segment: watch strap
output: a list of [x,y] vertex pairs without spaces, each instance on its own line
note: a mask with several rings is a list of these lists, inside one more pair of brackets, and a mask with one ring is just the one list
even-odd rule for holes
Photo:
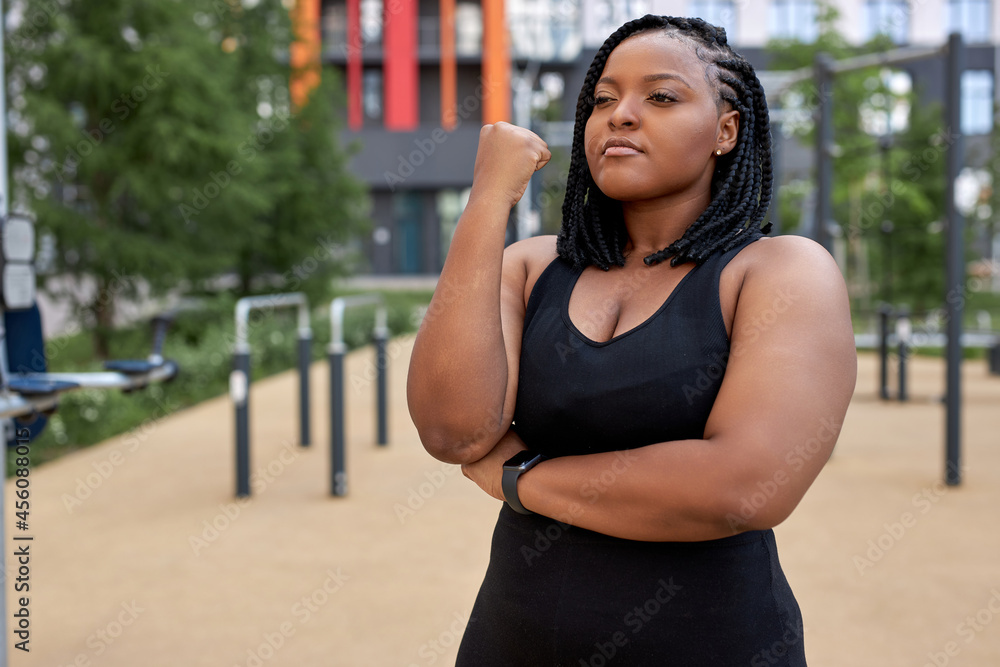
[[520,466],[517,467],[505,465],[503,469],[501,484],[503,494],[506,502],[516,512],[527,515],[534,514],[531,510],[526,509],[520,501],[517,489],[517,483],[521,475],[525,473],[539,463],[547,458],[541,455],[536,456]]

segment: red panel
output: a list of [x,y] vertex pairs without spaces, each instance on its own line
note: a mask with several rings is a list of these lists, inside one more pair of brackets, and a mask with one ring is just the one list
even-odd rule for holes
[[360,20],[360,0],[346,0],[347,6],[347,70],[346,74],[348,126],[350,130],[360,130],[363,124],[362,105],[362,42]]
[[417,29],[418,9],[416,0],[395,0],[387,5],[383,31],[384,55],[384,125],[388,130],[407,131],[417,129],[419,122],[419,106],[418,102],[419,80]]

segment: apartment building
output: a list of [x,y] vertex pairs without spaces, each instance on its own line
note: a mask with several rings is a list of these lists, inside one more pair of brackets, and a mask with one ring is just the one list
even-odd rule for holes
[[[556,121],[571,122],[580,83],[595,50],[622,22],[649,13],[702,17],[727,29],[730,43],[753,63],[767,83],[767,43],[771,38],[816,39],[818,4],[812,0],[325,0],[321,2],[322,60],[341,71],[349,118],[343,140],[360,142],[363,150],[353,159],[353,171],[371,187],[375,225],[363,248],[372,275],[435,274],[440,270],[452,232],[470,185],[479,129],[483,123],[504,120],[537,127],[543,109],[552,114],[552,100],[562,100]],[[859,45],[878,33],[888,34],[900,46],[942,45],[952,31],[961,33],[969,47],[963,83],[963,131],[970,136],[971,154],[982,149],[993,122],[1000,14],[991,0],[836,0],[842,34]],[[943,65],[927,60],[907,66],[905,76],[920,81],[924,96],[940,100],[944,90]],[[806,174],[812,163],[808,148],[787,143],[782,151],[782,174]],[[511,239],[518,234],[512,221]]]

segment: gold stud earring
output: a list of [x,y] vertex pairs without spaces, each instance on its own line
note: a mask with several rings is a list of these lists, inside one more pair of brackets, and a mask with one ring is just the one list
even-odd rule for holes
[[720,149],[716,149],[715,154],[717,156],[721,156],[723,153],[724,152]]

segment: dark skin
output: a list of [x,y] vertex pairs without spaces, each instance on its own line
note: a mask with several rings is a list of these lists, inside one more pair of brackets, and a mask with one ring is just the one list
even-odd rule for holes
[[[832,452],[856,381],[856,358],[846,292],[838,267],[826,251],[807,239],[790,236],[759,240],[742,251],[723,269],[719,297],[733,353],[702,439],[658,443],[629,451],[564,457],[543,462],[521,478],[517,487],[522,504],[534,512],[616,537],[656,541],[712,540],[744,530],[771,528],[785,519],[799,502]],[[462,464],[464,474],[500,501],[502,462],[526,446],[510,428],[514,408],[521,331],[527,299],[538,276],[555,257],[555,237],[533,237],[503,250],[503,231],[510,208],[519,199],[532,172],[547,163],[550,154],[541,139],[526,130],[502,123],[483,128],[470,202],[459,223],[428,318],[417,336],[408,381],[409,409],[427,450],[439,459]],[[573,289],[568,312],[576,327],[591,340],[606,341],[641,324],[655,312],[692,266],[645,265],[641,258],[677,240],[708,205],[716,150],[731,151],[737,140],[739,113],[717,106],[718,93],[690,44],[658,32],[647,32],[624,40],[611,54],[594,94],[596,104],[585,133],[586,156],[595,182],[606,195],[621,201],[628,238],[625,266],[605,271],[588,266]],[[733,526],[746,500],[770,481],[777,490],[765,504]],[[609,480],[597,498],[582,493],[603,475]]]

